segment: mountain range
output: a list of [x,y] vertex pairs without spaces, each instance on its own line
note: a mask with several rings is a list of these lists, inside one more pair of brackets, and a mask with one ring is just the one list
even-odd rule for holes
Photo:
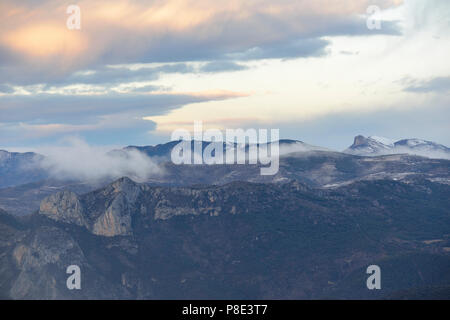
[[33,152],[20,153],[16,152],[9,152],[4,150],[0,150],[0,188],[17,185],[42,180],[48,177],[48,172],[44,169],[40,167],[40,163],[45,157],[41,155]]
[[[141,177],[123,170],[111,170],[111,174],[91,179],[84,179],[75,173],[67,173],[63,175],[52,167],[54,163],[49,164],[45,156],[34,153],[10,153],[3,151],[0,163],[0,207],[11,213],[21,215],[30,213],[39,208],[40,201],[48,195],[61,190],[69,190],[81,193],[91,191],[126,175],[138,181],[156,185],[178,186],[205,185],[220,185],[236,181],[271,183],[279,183],[295,180],[313,187],[334,187],[360,180],[389,179],[406,181],[410,178],[419,175],[433,181],[449,183],[448,160],[422,157],[405,153],[397,154],[378,155],[368,152],[367,156],[356,155],[347,150],[344,154],[294,140],[280,140],[280,168],[277,174],[272,176],[262,176],[258,173],[262,165],[176,165],[169,161],[171,150],[180,141],[175,141],[155,146],[131,146],[109,152],[104,161],[120,160],[133,168],[138,168],[143,162],[134,163],[130,154],[137,152],[144,155],[148,160],[157,164],[156,170],[147,176]],[[358,149],[360,154],[364,145],[374,143],[374,139],[357,136],[353,146],[348,149]],[[223,149],[229,148],[229,144],[223,143]],[[209,144],[203,141],[203,149]],[[248,145],[242,147],[248,151]]]
[[[75,173],[70,177],[61,177],[53,173],[55,164],[54,161],[48,161],[50,157],[32,152],[20,153],[0,150],[0,188],[6,188],[51,179],[81,180]],[[355,137],[353,144],[341,153],[363,156],[378,156],[383,155],[406,154],[415,155],[435,159],[450,159],[450,149],[440,144],[428,141],[417,139],[405,139],[394,142],[388,139],[374,136],[366,138],[360,135]],[[129,146],[122,149],[113,150],[107,153],[108,156],[113,157],[129,158],[131,152],[136,151],[148,157],[155,163],[170,163],[172,148],[181,141],[172,141],[167,143],[154,146]],[[297,153],[330,152],[336,155],[338,152],[325,148],[308,144],[301,141],[285,139],[279,141],[280,155],[282,158]],[[242,146],[235,143],[223,143],[223,150],[225,151],[230,147],[241,148],[248,154],[249,144]],[[203,151],[209,144],[209,142],[200,141]],[[191,146],[193,151],[194,141],[191,141]],[[113,177],[108,178],[118,178],[120,175]]]
[[[0,293],[3,298],[22,299],[253,299],[404,298],[426,293],[428,297],[447,298],[450,291],[450,246],[449,185],[420,180],[408,184],[390,180],[362,181],[333,189],[312,189],[296,181],[283,184],[262,184],[235,182],[221,186],[187,187],[159,187],[136,183],[127,178],[122,178],[103,188],[81,195],[65,191],[50,196],[42,201],[39,212],[19,218],[0,212],[1,247],[0,266],[1,274]],[[372,291],[366,288],[366,267],[373,264],[379,265],[382,271],[382,290]],[[82,290],[66,289],[66,266],[76,264],[82,271]]]
[[[169,161],[172,148],[178,142],[146,147],[131,146],[110,152],[107,157],[120,158],[133,165],[133,153],[143,154],[155,163],[158,170],[138,181],[130,177],[117,177],[113,174],[92,181],[71,176],[57,177],[46,161],[46,155],[0,152],[0,298],[9,299],[344,299],[411,299],[418,298],[449,299],[450,295],[450,160],[415,155],[416,150],[449,152],[444,146],[412,139],[390,142],[385,138],[357,136],[353,145],[341,153],[293,140],[281,140],[279,172],[272,176],[260,176],[261,164],[205,165],[176,165]],[[368,290],[366,268],[374,264],[380,266],[382,273],[382,290]],[[82,290],[68,290],[66,269],[70,264],[79,266],[82,273]],[[404,145],[412,151],[396,153]],[[223,143],[224,151],[231,145]]]
[[359,135],[354,138],[354,143],[343,152],[350,154],[368,156],[374,156],[392,154],[410,154],[433,158],[450,159],[450,149],[443,145],[434,142],[418,139],[404,139],[396,141],[382,137],[374,136],[366,137]]

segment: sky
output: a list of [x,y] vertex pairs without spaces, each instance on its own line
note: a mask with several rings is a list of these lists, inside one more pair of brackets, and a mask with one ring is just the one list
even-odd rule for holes
[[[0,148],[10,150],[35,150],[77,139],[93,146],[151,145],[168,141],[174,130],[184,128],[192,131],[194,121],[202,121],[205,129],[251,128],[280,129],[280,138],[294,139],[341,151],[349,146],[357,134],[384,136],[392,139],[419,138],[450,145],[449,125],[450,113],[450,0],[314,0],[233,0],[227,1],[205,0],[119,0],[115,1],[91,0],[65,2],[58,0],[1,0],[0,5]],[[70,4],[80,8],[80,28],[69,29],[67,23],[74,15],[66,10]]]

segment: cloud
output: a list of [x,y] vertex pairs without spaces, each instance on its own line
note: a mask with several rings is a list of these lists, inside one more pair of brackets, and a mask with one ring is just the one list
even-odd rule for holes
[[145,86],[135,87],[131,87],[124,89],[128,92],[139,93],[148,93],[158,91],[162,91],[164,88],[160,86],[150,85],[143,85]]
[[322,56],[326,54],[325,49],[329,43],[329,41],[321,39],[316,39],[305,39],[295,40],[290,42],[272,43],[268,45],[253,47],[241,52],[237,52],[229,53],[228,56],[238,60],[248,60],[271,59],[277,58],[282,59],[315,56]]
[[[330,1],[326,0],[306,1],[277,0],[228,1],[220,4],[214,0],[178,0],[156,1],[119,0],[113,2],[104,0],[94,1],[83,0],[77,2],[81,9],[81,30],[67,30],[66,25],[66,5],[56,0],[41,1],[38,6],[35,2],[4,0],[1,5],[2,34],[0,38],[0,81],[10,81],[36,83],[36,81],[50,82],[81,70],[98,68],[110,64],[161,62],[216,61],[240,58],[244,60],[255,59],[304,57],[323,55],[328,42],[323,37],[343,35],[399,34],[399,26],[394,22],[385,21],[381,30],[368,30],[364,16],[367,8],[373,2],[368,0]],[[377,4],[383,8],[390,8],[403,3],[398,0],[382,0]]]
[[61,180],[67,179],[79,181],[100,181],[106,179],[112,179],[127,176],[137,181],[147,181],[150,177],[162,175],[163,171],[151,158],[136,150],[129,150],[123,153],[111,152],[105,147],[91,146],[81,139],[73,137],[63,139],[60,145],[48,147],[40,147],[39,152],[45,156],[44,160],[38,163],[39,166],[49,172],[52,177]]
[[2,43],[12,50],[17,52],[21,52],[26,55],[30,55],[39,58],[45,58],[53,56],[63,52],[70,57],[77,56],[87,49],[87,40],[78,33],[72,32],[66,28],[61,28],[59,24],[39,23],[40,24],[27,25],[6,33],[2,38]]
[[246,70],[250,67],[230,61],[213,61],[215,62],[210,62],[206,64],[199,68],[199,71],[208,73],[212,72],[213,73],[222,72],[239,71]]
[[357,51],[355,52],[346,50],[342,50],[338,52],[343,55],[357,55],[360,53]]
[[421,93],[431,93],[429,92],[438,93],[446,93],[450,92],[450,77],[438,77],[427,80],[420,80],[422,81],[411,79],[408,81],[409,85],[404,88],[404,91],[410,92]]
[[83,70],[72,74],[54,83],[59,84],[102,84],[102,85],[119,83],[158,80],[160,73],[191,73],[196,72],[194,68],[184,63],[178,63],[176,64],[166,64],[161,66],[151,67],[143,67],[132,69],[128,67],[120,67],[104,66],[91,70]]
[[14,88],[13,88],[10,86],[6,84],[0,84],[0,93],[10,93],[14,92]]
[[190,92],[156,91],[144,92],[148,89],[157,89],[149,86],[123,94],[116,93],[75,95],[53,94],[11,95],[0,96],[0,144],[7,146],[15,144],[34,143],[45,141],[50,143],[62,135],[73,134],[80,135],[89,140],[108,144],[112,141],[125,144],[131,141],[148,143],[148,132],[155,128],[154,122],[147,120],[143,120],[143,116],[161,115],[187,104],[219,100],[223,100],[249,96],[245,93],[221,90]]
[[76,135],[88,141],[101,145],[117,144],[125,145],[131,142],[145,144],[149,144],[149,136],[148,132],[153,130],[156,126],[152,121],[144,120],[136,114],[125,113],[105,115],[71,123],[69,119],[64,122],[55,122],[49,123],[36,121],[24,122],[20,122],[0,123],[0,145],[7,147],[14,147],[18,145],[26,146],[57,143],[61,136]]
[[357,112],[349,111],[332,113],[304,121],[274,123],[270,125],[280,128],[280,137],[298,139],[312,144],[326,147],[336,150],[344,150],[352,144],[354,136],[361,134],[365,136],[380,136],[389,137],[397,140],[409,138],[418,138],[450,146],[450,138],[448,134],[448,120],[450,116],[449,99],[429,99],[425,103],[419,102],[415,104],[401,105],[394,108],[385,108],[381,110],[370,110]]
[[[248,93],[223,90],[207,83],[204,91],[194,92],[198,87],[195,82],[181,81],[174,74],[193,74],[192,79],[204,78],[200,73],[213,73],[247,70],[249,60],[272,59],[292,59],[302,57],[321,57],[328,54],[332,36],[399,35],[401,30],[395,21],[385,21],[381,30],[369,30],[366,25],[366,9],[373,1],[367,0],[333,1],[327,0],[244,0],[233,0],[219,3],[215,0],[169,0],[165,1],[137,0],[98,1],[80,0],[75,3],[81,7],[81,30],[66,29],[67,4],[57,0],[25,1],[2,0],[0,4],[0,16],[3,31],[0,35],[0,131],[0,143],[23,140],[54,139],[59,135],[79,134],[90,139],[107,141],[107,135],[120,140],[124,137],[142,137],[156,125],[141,118],[166,114],[187,104],[244,97]],[[403,4],[401,0],[381,0],[376,4],[385,10]],[[229,86],[237,91],[237,82]],[[163,79],[162,75],[173,74]]]
[[130,82],[149,81],[158,80],[161,74],[178,73],[193,73],[198,71],[194,67],[185,63],[172,63],[156,66],[142,66],[138,68],[132,68],[129,66],[107,66],[102,65],[92,69],[84,69],[76,70],[70,73],[55,73],[51,72],[37,76],[45,70],[39,68],[35,68],[29,73],[23,69],[25,67],[17,66],[12,67],[8,66],[0,67],[4,72],[0,77],[0,81],[4,81],[24,86],[36,84],[46,84],[46,88],[69,85],[80,84],[102,85],[104,86]]
[[445,151],[436,149],[437,150],[432,150],[426,146],[422,147],[412,148],[396,146],[396,147],[383,154],[411,154],[429,158],[436,159],[450,159],[450,152]]
[[173,109],[189,103],[222,100],[239,97],[248,95],[238,92],[218,90],[219,91],[181,92],[162,92],[140,93],[121,94],[117,93],[99,94],[70,95],[66,94],[45,94],[0,96],[0,112],[2,115],[1,122],[18,122],[43,121],[48,124],[56,122],[73,123],[85,122],[88,120],[99,116],[123,112],[131,114],[136,113],[143,115],[158,115],[166,113]]

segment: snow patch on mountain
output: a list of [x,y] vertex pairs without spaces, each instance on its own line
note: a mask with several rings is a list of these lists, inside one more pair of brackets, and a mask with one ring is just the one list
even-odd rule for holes
[[440,159],[450,159],[450,149],[443,145],[430,141],[419,139],[404,139],[396,141],[387,138],[376,136],[365,137],[361,135],[355,137],[353,145],[343,151],[345,153],[364,156],[376,156],[394,154],[408,154]]
[[370,136],[369,139],[375,140],[375,141],[380,143],[385,146],[393,147],[395,142],[394,140],[388,138],[376,136]]

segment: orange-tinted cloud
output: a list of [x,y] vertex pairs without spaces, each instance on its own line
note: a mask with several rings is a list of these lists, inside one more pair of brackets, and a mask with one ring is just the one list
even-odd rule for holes
[[[66,21],[69,15],[65,12],[67,5],[55,0],[35,2],[4,0],[0,6],[0,17],[2,34],[0,38],[0,54],[2,49],[26,57],[30,64],[30,69],[48,67],[69,69],[86,67],[93,64],[122,63],[143,61],[148,62],[174,59],[178,61],[205,58],[212,59],[228,53],[244,52],[255,47],[262,47],[276,44],[280,51],[297,50],[299,55],[314,55],[327,43],[308,42],[305,46],[313,46],[310,50],[285,44],[298,38],[318,37],[336,33],[336,28],[345,33],[345,29],[356,27],[342,21],[363,13],[372,2],[368,0],[349,0],[345,1],[331,0],[276,0],[235,0],[219,2],[215,0],[159,0],[155,1],[121,0],[112,1],[100,0],[95,1],[85,0],[77,2],[81,9],[81,30],[67,30]],[[401,0],[379,0],[380,7],[387,7],[401,4]],[[268,53],[252,57],[260,58],[272,55],[282,56],[283,52],[275,55],[271,47]]]
[[5,44],[13,50],[29,56],[33,56],[39,58],[50,58],[59,55],[66,57],[75,57],[84,52],[87,48],[87,42],[82,34],[68,30],[64,25],[52,24],[36,24],[34,25],[28,25],[24,27],[10,31],[1,38]]

